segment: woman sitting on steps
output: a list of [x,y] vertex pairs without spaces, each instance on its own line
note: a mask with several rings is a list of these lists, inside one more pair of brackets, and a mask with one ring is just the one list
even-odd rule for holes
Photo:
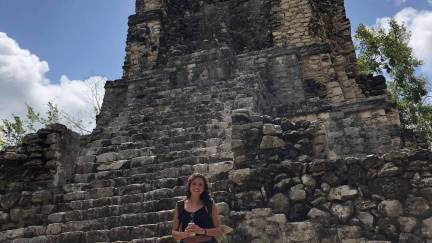
[[182,243],[196,243],[200,242],[205,243],[217,243],[214,237],[222,234],[220,221],[218,211],[209,194],[208,184],[206,178],[200,174],[193,174],[188,179],[186,187],[186,200],[178,202],[174,214],[172,233],[173,238],[177,240],[181,240]]

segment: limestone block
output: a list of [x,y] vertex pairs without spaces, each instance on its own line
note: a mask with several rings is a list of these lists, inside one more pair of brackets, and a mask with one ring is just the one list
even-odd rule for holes
[[118,159],[123,160],[125,160],[133,158],[140,156],[140,150],[138,149],[126,149],[128,150],[123,150],[119,152],[118,153]]
[[196,173],[207,174],[209,171],[209,164],[197,164],[192,166],[193,168],[194,173]]
[[413,234],[409,233],[401,233],[399,236],[399,242],[402,243],[422,243],[427,242],[425,243],[430,243],[430,240],[428,240],[424,241],[420,236],[420,235]]
[[280,125],[276,125],[267,123],[263,125],[263,134],[266,135],[280,135],[282,134],[282,130]]
[[362,228],[359,226],[353,226],[346,225],[338,227],[338,236],[340,236],[342,238],[352,238],[350,239],[356,238],[360,238],[362,235]]
[[432,239],[432,217],[431,217],[422,221],[421,230],[422,235],[427,238]]
[[72,184],[67,184],[63,185],[63,188],[64,192],[70,192],[81,191],[83,190],[86,185],[87,187],[87,183],[74,183]]
[[232,139],[231,144],[231,148],[234,150],[238,150],[243,148],[245,144],[245,141],[244,140],[236,139]]
[[310,222],[297,222],[293,223],[289,223],[285,224],[285,226],[286,236],[289,241],[300,242],[305,242],[310,241],[316,238],[317,236],[316,228],[314,224]]
[[[305,191],[302,186],[301,188],[298,184],[290,189],[289,195],[289,199],[295,201],[304,201],[306,199],[307,195],[306,191]],[[302,184],[299,185],[303,186]]]
[[101,154],[96,157],[97,162],[100,163],[112,162],[117,160],[118,158],[118,154],[113,152],[111,152],[107,153]]
[[24,211],[22,208],[14,208],[10,210],[10,219],[14,222],[19,222],[23,219],[23,215]]
[[230,209],[228,204],[224,202],[220,202],[222,203],[216,203],[216,206],[218,210],[219,214],[227,216],[229,215]]
[[327,183],[323,182],[322,184],[321,182],[321,188],[323,192],[327,193],[331,190],[331,186]]
[[30,233],[31,232],[33,236],[37,236],[44,235],[46,232],[46,226],[28,226],[27,229]]
[[373,227],[374,223],[374,217],[371,213],[367,212],[359,212],[358,214],[358,218],[362,224],[363,224],[371,228]]
[[131,163],[132,163],[132,167],[139,167],[143,165],[151,164],[153,163],[156,156],[140,156],[142,157],[138,157],[132,158]]
[[250,175],[251,175],[252,171],[250,168],[244,168],[246,169],[233,170],[229,172],[229,177],[228,175],[229,180],[233,182],[238,185],[242,185],[248,180]]
[[116,161],[109,163],[104,163],[98,166],[97,169],[99,171],[119,170],[123,167],[127,165],[128,161],[129,160],[118,160],[120,161]]
[[308,214],[308,218],[313,219],[326,219],[330,217],[330,215],[329,213],[316,208],[312,208],[309,212]]
[[32,202],[35,203],[41,203],[46,204],[50,201],[52,197],[52,193],[51,192],[46,190],[41,190],[43,191],[37,191],[32,194]]
[[11,208],[14,207],[19,200],[21,196],[20,193],[7,193],[9,194],[1,195],[0,196],[0,205],[3,210],[6,210]]
[[260,144],[260,149],[266,149],[281,148],[286,146],[286,144],[281,138],[272,136],[264,136]]
[[231,161],[226,161],[222,162],[209,164],[209,173],[213,175],[214,175],[225,172],[231,171],[233,168],[234,163]]
[[64,194],[64,200],[67,201],[83,200],[86,199],[87,195],[87,192],[85,191],[75,191],[77,192],[72,192]]
[[289,200],[287,196],[281,193],[277,193],[270,199],[269,204],[273,211],[273,212],[277,213],[281,213],[286,212],[289,210]]
[[301,178],[303,185],[305,185],[307,187],[314,189],[316,186],[316,180],[310,175],[303,175]]
[[0,224],[2,224],[6,223],[9,219],[9,214],[5,212],[1,211],[0,212]]
[[343,222],[347,222],[348,219],[352,216],[353,212],[353,210],[352,206],[349,205],[335,204],[331,207],[331,214],[336,217]]
[[401,173],[401,169],[393,164],[394,163],[389,162],[389,163],[384,164],[383,168],[379,171],[377,175],[380,177],[384,177],[393,176],[399,175]]
[[60,143],[61,138],[60,134],[56,133],[50,133],[52,134],[48,134],[46,139],[45,142],[45,143],[49,144],[53,144]]
[[5,233],[5,238],[8,239],[12,239],[24,237],[25,229],[26,228],[19,228],[17,229],[7,230]]
[[378,209],[380,212],[381,213],[388,217],[397,217],[403,214],[402,204],[397,200],[384,200],[378,205]]
[[354,189],[347,185],[343,185],[335,188],[332,188],[329,193],[328,198],[331,201],[342,201],[354,199],[359,195],[359,193],[357,189]]
[[277,191],[281,192],[285,192],[288,191],[293,183],[292,179],[290,178],[285,178],[287,179],[283,179],[276,184],[274,185],[274,189]]
[[58,223],[52,223],[54,224],[50,224],[47,226],[46,233],[48,235],[56,235],[61,233],[62,231],[62,225],[64,224]]
[[285,224],[287,221],[286,215],[284,214],[275,214],[271,216],[266,218],[266,221],[270,222],[274,222],[280,224]]
[[417,216],[425,215],[430,209],[430,207],[426,199],[422,197],[410,197],[406,200],[405,205],[405,213],[408,214],[412,215]]
[[399,228],[401,232],[411,233],[417,225],[417,221],[416,218],[412,217],[399,217],[398,220],[399,224]]

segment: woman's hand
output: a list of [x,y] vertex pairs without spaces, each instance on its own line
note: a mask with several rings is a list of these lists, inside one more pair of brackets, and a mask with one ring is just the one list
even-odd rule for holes
[[188,237],[193,237],[194,236],[193,233],[185,231],[186,232],[181,232],[181,239],[190,238]]
[[193,233],[198,234],[204,235],[205,234],[205,230],[197,225],[195,224],[189,224],[185,230],[185,232]]

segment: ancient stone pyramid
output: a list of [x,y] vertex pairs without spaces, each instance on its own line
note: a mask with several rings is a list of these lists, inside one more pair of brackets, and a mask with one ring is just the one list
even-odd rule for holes
[[421,149],[422,141],[411,139],[411,149],[406,148],[410,141],[401,138],[398,112],[385,96],[385,79],[378,77],[358,76],[349,20],[345,17],[344,0],[136,0],[136,14],[129,17],[129,28],[123,78],[107,83],[103,107],[93,134],[81,137],[56,123],[26,137],[22,146],[0,151],[0,242],[27,243],[78,242],[175,242],[170,236],[174,204],[184,196],[184,182],[191,173],[200,172],[207,176],[223,222],[236,229],[224,242],[250,243],[399,241],[404,242],[428,242],[432,240],[432,171],[430,150]]

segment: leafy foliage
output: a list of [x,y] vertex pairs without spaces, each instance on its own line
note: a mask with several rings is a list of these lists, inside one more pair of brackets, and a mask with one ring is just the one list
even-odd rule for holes
[[3,119],[0,125],[0,149],[6,146],[14,146],[21,143],[24,135],[31,132],[35,132],[40,127],[59,122],[59,110],[57,107],[57,105],[52,102],[48,102],[48,110],[45,117],[41,116],[40,113],[36,112],[33,107],[27,105],[27,110],[26,119],[24,120],[20,117],[16,115],[12,115],[14,120]]
[[432,107],[427,101],[427,96],[428,92],[427,88],[428,80],[424,77],[418,74],[418,70],[422,65],[422,61],[418,59],[414,56],[412,48],[408,45],[410,38],[410,33],[403,24],[398,24],[393,18],[389,23],[389,28],[369,28],[362,24],[358,28],[354,37],[357,41],[358,59],[358,65],[360,73],[366,73],[383,74],[389,77],[388,86],[388,94],[391,100],[395,102],[400,112],[402,129],[413,129],[413,130],[426,133],[430,140],[432,137]]
[[1,131],[2,139],[2,143],[1,141],[2,146],[12,146],[22,142],[22,139],[25,133],[22,120],[19,116],[13,115],[13,121],[10,121],[6,119],[3,119],[3,125],[0,127]]

